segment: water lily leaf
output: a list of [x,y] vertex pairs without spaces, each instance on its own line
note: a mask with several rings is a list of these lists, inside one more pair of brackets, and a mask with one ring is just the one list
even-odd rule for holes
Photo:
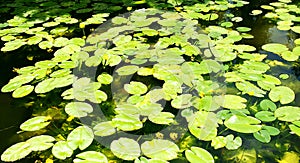
[[247,100],[244,98],[236,95],[227,95],[223,96],[218,96],[217,100],[216,98],[217,103],[219,103],[219,105],[225,108],[230,109],[244,109],[246,106],[245,102],[246,104]]
[[157,23],[163,26],[167,27],[174,26],[178,25],[179,21],[175,19],[163,19],[158,21],[157,22]]
[[271,141],[271,137],[269,133],[265,130],[263,130],[253,133],[253,136],[258,140],[261,142],[265,143],[269,143]]
[[53,46],[52,42],[48,41],[43,41],[39,43],[39,47],[42,49],[48,49],[52,47]]
[[275,111],[277,108],[276,104],[271,101],[267,99],[265,99],[261,101],[259,105],[262,110],[266,111],[271,110],[271,111]]
[[11,92],[22,86],[22,83],[21,83],[17,81],[10,81],[9,83],[5,85],[1,88],[1,92]]
[[52,153],[55,157],[59,159],[64,160],[68,157],[72,156],[73,152],[72,148],[70,147],[66,141],[58,141],[52,148]]
[[77,62],[73,61],[65,61],[61,62],[58,66],[61,68],[68,69],[75,68],[77,66]]
[[97,81],[98,81],[102,84],[109,84],[113,81],[113,77],[111,75],[104,73],[103,73],[97,77]]
[[262,46],[262,49],[266,51],[272,52],[276,54],[280,54],[285,51],[288,51],[288,47],[287,49],[286,45],[281,44],[277,43],[268,43],[270,44],[266,44]]
[[144,155],[150,158],[152,158],[164,160],[171,160],[177,158],[177,154],[179,151],[179,147],[174,143],[168,140],[156,139],[154,139],[150,141],[146,141],[141,145],[141,149]]
[[102,153],[101,152],[91,151],[86,151],[81,153],[80,153],[76,155],[77,158],[72,161],[75,163],[108,163],[107,157]]
[[292,29],[291,30],[295,32],[296,33],[300,34],[300,26],[294,26],[290,28]]
[[247,32],[251,31],[251,28],[247,27],[237,27],[237,29],[236,27],[237,31],[242,32]]
[[40,36],[33,36],[29,38],[28,39],[27,44],[29,45],[33,45],[37,44],[42,41],[43,38]]
[[162,104],[154,103],[147,102],[147,103],[140,105],[139,108],[140,115],[147,116],[152,115],[150,114],[155,114],[160,113],[163,109],[164,108],[160,105]]
[[176,97],[176,98],[171,101],[172,108],[173,107],[177,109],[182,109],[190,107],[193,104],[191,103],[192,95],[190,94],[183,94]]
[[99,123],[93,128],[94,132],[95,135],[100,136],[108,136],[114,134],[116,131],[115,127],[113,126],[111,121],[106,121],[108,122],[103,122]]
[[274,113],[269,111],[259,111],[261,112],[257,112],[255,115],[255,117],[264,122],[271,122],[277,119],[274,117]]
[[112,119],[112,125],[115,127],[119,128],[120,130],[127,131],[131,131],[139,129],[143,127],[143,123],[140,120],[139,115],[134,115],[122,113],[115,116],[116,117]]
[[232,115],[231,117],[226,120],[225,119],[224,125],[230,129],[234,131],[240,132],[243,133],[253,133],[258,131],[261,130],[262,125],[259,125],[261,121],[253,117],[249,116]]
[[86,126],[80,126],[71,131],[67,138],[67,142],[69,146],[70,147],[74,150],[78,148],[81,150],[82,150],[86,149],[93,141],[94,137],[93,130]]
[[5,43],[4,45],[5,46],[1,48],[1,51],[12,51],[17,49],[26,44],[25,40],[19,39],[15,39],[17,40],[10,41]]
[[300,121],[293,121],[295,122],[291,122],[294,124],[290,124],[289,127],[292,132],[297,135],[300,136]]
[[192,163],[214,163],[214,159],[212,155],[206,150],[202,148],[196,147],[191,147],[191,150],[187,150],[185,151],[185,155],[188,161]]
[[274,113],[275,117],[282,121],[292,122],[295,121],[300,120],[300,107],[292,106],[285,106],[281,107],[278,107],[280,108],[276,109]]
[[239,148],[242,144],[242,139],[240,137],[236,137],[234,140],[234,136],[231,134],[229,135],[228,136],[227,134],[226,139],[227,144],[226,142],[226,148],[230,150],[234,150]]
[[81,46],[85,45],[85,40],[81,38],[73,38],[69,40],[68,43],[68,44],[72,44],[76,45]]
[[126,75],[130,75],[136,73],[138,71],[139,67],[134,65],[127,65],[129,66],[124,66],[117,69],[116,71],[119,75],[123,76]]
[[280,130],[274,127],[270,126],[263,126],[262,129],[267,131],[271,136],[275,136],[279,134],[280,134]]
[[62,47],[67,45],[69,40],[68,38],[63,37],[59,37],[55,39],[54,42],[53,46],[58,47]]
[[262,11],[260,10],[252,10],[251,13],[251,15],[258,15],[262,13]]
[[130,94],[135,94],[139,95],[143,94],[147,92],[147,86],[144,84],[140,82],[132,81],[131,80],[130,84],[126,84],[124,85],[124,89]]
[[244,19],[241,17],[234,17],[230,19],[232,20],[230,21],[239,22],[240,22]]
[[140,157],[140,159],[135,159],[134,163],[169,163],[169,162],[164,160],[158,159],[147,159],[144,157]]
[[43,116],[36,116],[38,117],[34,117],[30,119],[29,119],[20,125],[20,129],[24,131],[36,131],[41,129],[44,128],[50,124],[49,120],[51,120],[51,117]]
[[18,88],[13,92],[12,96],[15,98],[20,98],[26,96],[31,93],[34,89],[34,86],[30,85],[26,85],[22,86]]
[[32,152],[30,144],[27,142],[20,142],[18,143],[13,145],[4,151],[1,156],[1,160],[4,161],[9,162],[13,162],[21,159],[24,158]]
[[216,114],[212,113],[213,112],[202,111],[198,111],[197,113],[196,111],[194,118],[189,121],[188,127],[190,132],[196,137],[201,140],[207,141],[211,140],[217,136],[217,126],[218,128],[217,120],[218,122]]
[[53,146],[55,144],[51,143],[56,140],[52,136],[46,135],[38,135],[40,136],[36,136],[31,138],[26,141],[27,142],[30,144],[30,147],[32,151],[41,151],[46,150]]
[[299,57],[299,53],[294,53],[290,51],[284,51],[284,53],[283,51],[281,55],[282,57],[282,58],[288,61],[296,61]]
[[54,78],[49,78],[47,79],[46,79],[36,85],[35,90],[36,93],[46,93],[54,89],[55,89],[55,85],[53,85]]
[[269,94],[269,98],[274,102],[280,101],[281,104],[287,104],[293,102],[295,98],[295,94],[289,87],[283,86],[279,86],[277,87],[276,87],[272,89],[271,90]]
[[141,153],[140,146],[135,140],[127,138],[120,138],[120,139],[112,141],[110,148],[114,155],[124,160],[133,160],[140,156]]
[[127,23],[129,20],[127,18],[116,16],[118,17],[114,17],[112,20],[112,24],[113,23],[118,25]]
[[68,115],[76,117],[84,117],[88,115],[89,112],[90,114],[93,110],[93,108],[90,104],[83,102],[72,102],[68,103],[65,107],[65,110]]
[[166,125],[171,123],[175,121],[174,120],[173,118],[175,117],[172,113],[166,112],[160,112],[158,113],[154,113],[149,115],[148,117],[151,122],[158,124],[166,124]]
[[57,78],[66,76],[70,74],[71,73],[70,69],[61,69],[56,71],[55,71],[50,74],[50,77]]
[[140,68],[137,72],[138,75],[142,76],[146,76],[153,75],[153,69],[152,68],[148,68],[144,67],[145,68]]
[[262,76],[264,77],[263,80],[261,80],[257,81],[257,83],[261,88],[265,90],[269,90],[275,87],[275,85],[280,85],[281,83],[281,81],[277,78],[271,75],[266,75],[266,74]]
[[266,92],[262,90],[253,84],[247,81],[242,81],[244,82],[238,82],[235,84],[238,89],[244,93],[242,94],[249,94],[250,96],[263,97],[265,97],[263,96],[267,93]]
[[52,27],[56,26],[60,24],[60,22],[55,21],[53,22],[48,22],[41,24],[45,27]]
[[35,63],[35,66],[41,68],[50,68],[48,69],[52,68],[57,65],[57,62],[55,62],[50,60],[46,60],[44,61],[40,61]]
[[214,138],[213,138],[211,143],[211,147],[212,146],[215,148],[213,149],[217,149],[225,147],[227,143],[226,138],[223,136],[218,136]]

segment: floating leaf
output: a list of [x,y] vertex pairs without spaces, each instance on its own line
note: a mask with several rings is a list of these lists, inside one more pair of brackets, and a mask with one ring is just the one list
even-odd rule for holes
[[123,76],[126,75],[130,75],[136,73],[138,71],[139,67],[134,65],[127,65],[129,66],[124,66],[117,69],[116,71],[119,75]]
[[31,93],[34,89],[34,86],[29,85],[26,85],[22,86],[18,88],[13,92],[12,96],[15,98],[20,98],[26,96]]
[[246,99],[236,95],[227,95],[223,96],[217,96],[215,97],[217,101],[217,103],[223,107],[229,109],[243,109],[247,106],[246,105],[245,103],[248,101]]
[[21,159],[24,158],[31,153],[32,149],[31,151],[30,144],[27,142],[22,142],[15,144],[10,147],[3,152],[1,156],[1,160],[4,161],[9,162],[13,162]]
[[212,155],[206,150],[202,148],[196,147],[191,147],[191,150],[187,150],[185,151],[185,155],[188,161],[192,163],[214,163],[214,159]]
[[112,119],[112,124],[113,126],[118,128],[124,131],[131,131],[139,129],[143,127],[143,123],[140,120],[139,115],[132,115],[123,113],[115,116],[116,117]]
[[115,127],[113,126],[111,121],[106,121],[108,122],[103,122],[99,123],[93,128],[94,132],[95,135],[100,136],[108,136],[114,134],[116,131]]
[[276,102],[280,101],[281,104],[287,104],[293,102],[295,98],[295,94],[289,87],[283,86],[280,86],[276,87],[272,89],[271,90],[269,94],[269,98],[274,102]]
[[130,84],[126,84],[124,85],[124,89],[130,94],[135,94],[139,95],[143,94],[147,92],[147,86],[144,84],[140,82],[132,81],[131,80]]
[[84,117],[88,115],[89,112],[90,114],[93,110],[93,108],[90,104],[83,102],[72,102],[68,103],[65,107],[65,110],[68,115],[76,117]]
[[5,46],[1,48],[1,51],[12,51],[17,49],[26,44],[26,43],[25,41],[20,39],[15,39],[17,40],[10,41],[5,43],[4,45]]
[[274,113],[275,117],[282,121],[292,122],[295,121],[300,120],[300,107],[292,106],[285,106],[281,107],[278,107],[280,108],[276,109]]
[[232,115],[231,117],[226,120],[225,119],[224,125],[230,129],[234,131],[240,132],[243,133],[253,133],[258,131],[261,130],[262,125],[259,125],[261,121],[253,117],[249,116]]
[[230,150],[234,150],[239,148],[242,144],[242,139],[240,137],[236,137],[234,140],[234,136],[231,134],[229,135],[228,136],[227,134],[226,139],[227,144],[226,142],[226,148]]
[[269,133],[265,130],[263,130],[253,133],[253,136],[258,140],[261,142],[265,143],[269,143],[271,141],[271,137]]
[[49,125],[50,123],[51,122],[47,122],[51,119],[51,117],[43,116],[39,116],[35,117],[34,117],[30,119],[29,119],[20,125],[20,129],[24,131],[36,131],[41,129]]
[[215,148],[213,149],[217,149],[225,147],[227,143],[226,138],[223,136],[218,136],[214,138],[213,138],[211,143],[211,147],[212,146]]
[[98,81],[103,84],[109,84],[113,81],[113,77],[111,75],[104,73],[103,73],[97,77],[97,81]]
[[76,155],[77,158],[72,161],[75,163],[108,163],[107,157],[102,153],[101,152],[91,151],[86,151],[81,153],[80,153]]
[[50,78],[46,79],[36,85],[35,90],[36,93],[45,93],[49,92],[54,89],[55,89],[55,85],[53,85],[54,78]]
[[267,99],[265,99],[261,101],[259,105],[261,109],[267,111],[268,110],[275,111],[277,108],[276,104],[271,101]]
[[174,120],[173,118],[175,117],[172,113],[166,112],[160,112],[158,113],[150,114],[148,117],[151,122],[158,124],[164,124],[166,125],[171,123],[175,121]]
[[1,89],[2,92],[9,92],[13,91],[22,86],[22,83],[18,82],[19,81],[13,82],[15,81],[10,81],[8,84],[4,85]]
[[31,138],[26,141],[27,142],[30,144],[30,147],[32,151],[41,151],[46,150],[53,146],[55,144],[51,143],[56,140],[52,136],[46,135],[38,135],[40,136],[36,136]]
[[93,141],[94,137],[93,130],[86,126],[80,126],[71,131],[67,138],[67,142],[69,146],[70,147],[74,150],[78,148],[81,150],[83,150],[90,146],[90,145]]
[[300,136],[300,121],[293,121],[295,122],[291,122],[294,124],[290,124],[289,127],[292,132],[297,135]]
[[110,146],[111,151],[115,154],[114,155],[124,160],[133,160],[140,156],[141,152],[139,144],[135,140],[127,138],[120,138],[120,139],[112,141],[111,145]]
[[300,26],[294,26],[290,28],[292,29],[291,30],[295,32],[296,33],[300,34]]
[[58,141],[52,148],[52,153],[55,157],[59,159],[64,160],[68,157],[72,156],[73,152],[72,148],[70,147],[66,141]]
[[270,44],[266,44],[262,46],[262,49],[266,51],[272,52],[276,54],[281,54],[283,52],[288,50],[288,49],[285,45],[276,43],[268,43]]
[[190,107],[193,104],[191,103],[192,95],[190,94],[183,94],[176,97],[176,98],[171,101],[172,108],[173,107],[178,109],[182,109]]
[[274,113],[269,111],[259,111],[261,112],[257,112],[255,115],[255,117],[264,122],[271,122],[275,120],[276,118],[274,117]]
[[168,140],[154,139],[153,140],[144,142],[141,146],[141,149],[144,155],[150,158],[152,158],[164,160],[171,160],[177,158],[177,154],[179,151],[179,147],[174,143]]

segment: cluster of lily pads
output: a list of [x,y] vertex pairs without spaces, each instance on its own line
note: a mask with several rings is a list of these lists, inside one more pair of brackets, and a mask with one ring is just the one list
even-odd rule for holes
[[[63,101],[61,111],[68,116],[62,124],[58,124],[52,116],[36,115],[21,124],[20,129],[26,132],[32,132],[47,128],[51,123],[63,126],[73,122],[79,123],[62,136],[47,134],[39,135],[13,145],[0,156],[2,161],[14,161],[27,157],[31,152],[51,151],[51,155],[40,159],[49,161],[58,160],[69,160],[75,162],[106,162],[113,160],[124,160],[138,162],[167,162],[178,159],[187,160],[192,163],[205,162],[214,162],[218,160],[211,151],[220,149],[235,150],[243,147],[243,134],[250,135],[259,142],[268,143],[282,132],[277,122],[284,122],[293,134],[300,136],[300,107],[295,105],[295,91],[281,83],[285,76],[275,76],[268,73],[271,67],[266,61],[267,54],[257,53],[257,49],[253,46],[239,43],[243,39],[253,39],[252,35],[248,33],[252,28],[234,26],[236,22],[242,21],[241,17],[226,13],[220,17],[220,13],[250,3],[242,0],[226,0],[210,1],[188,5],[184,5],[185,1],[175,0],[168,0],[168,5],[174,8],[177,12],[168,12],[156,9],[140,9],[128,14],[117,16],[106,22],[107,13],[96,14],[84,21],[73,18],[72,14],[64,13],[58,17],[53,14],[62,10],[55,8],[53,3],[41,1],[40,6],[50,7],[43,17],[34,18],[39,11],[30,10],[14,17],[1,25],[0,35],[2,41],[6,42],[1,50],[6,52],[18,49],[25,45],[38,46],[53,53],[53,59],[36,62],[34,66],[28,66],[15,70],[19,75],[10,80],[0,91],[12,93],[13,98],[21,98],[29,95],[50,93],[58,89],[63,90],[61,96]],[[288,0],[281,0],[261,7],[278,13],[280,21],[296,21],[289,16],[299,12],[296,5],[288,5]],[[279,55],[288,61],[296,61],[300,55],[297,46],[290,51],[287,46],[272,43],[264,45],[262,49]],[[85,30],[89,24],[103,24],[87,38],[67,37],[71,27]],[[105,3],[94,4],[92,8],[85,8],[84,4],[77,7],[75,2],[61,2],[61,6],[68,7],[77,14],[100,11],[95,8],[104,8]],[[156,127],[161,125],[169,136],[160,136],[160,131],[149,136],[145,129],[149,124]],[[186,136],[207,143],[209,148],[191,142],[183,146]],[[133,1],[132,4],[147,4],[154,7],[161,3],[150,1]],[[288,28],[280,26],[279,29],[298,31],[296,26]],[[105,101],[111,103],[110,108],[100,108]],[[253,11],[250,15],[258,15],[260,11]],[[143,79],[151,79],[155,84]],[[110,152],[104,152],[107,147]],[[207,25],[201,22],[212,23]],[[98,147],[93,150],[93,145]],[[96,141],[103,143],[98,145]]]

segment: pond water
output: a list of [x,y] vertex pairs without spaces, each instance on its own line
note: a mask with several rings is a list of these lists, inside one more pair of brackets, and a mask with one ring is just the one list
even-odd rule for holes
[[[296,36],[290,33],[278,30],[273,24],[268,23],[268,20],[262,18],[262,15],[254,16],[250,16],[249,13],[254,9],[259,9],[259,6],[263,4],[268,4],[272,0],[251,0],[251,4],[236,10],[230,11],[241,16],[244,20],[238,25],[241,26],[249,27],[253,30],[249,33],[253,35],[255,39],[244,40],[245,43],[256,47],[259,52],[268,54],[268,59],[275,61],[280,61],[286,63],[286,66],[276,66],[271,69],[270,73],[276,75],[285,73],[290,75],[290,79],[283,84],[289,86],[296,92],[296,104],[300,107],[300,67],[296,67],[293,65],[289,64],[276,55],[262,51],[261,46],[267,43],[274,42],[281,43],[293,47],[294,45],[293,40]],[[30,117],[32,110],[27,107],[36,99],[27,98],[19,100],[14,99],[11,97],[11,93],[0,93],[0,153],[3,153],[4,150],[21,139],[16,133],[19,129],[20,124]],[[2,74],[0,78],[0,87],[4,86],[12,77],[16,75],[12,70],[16,68],[34,64],[37,61],[46,59],[45,55],[34,56],[33,60],[28,60],[27,54],[22,54],[22,50],[14,54],[0,52],[0,63],[1,61],[0,69]],[[248,159],[251,160],[253,153],[252,148],[258,149],[265,154],[269,153],[270,158],[277,153],[272,153],[272,144],[265,145],[262,143],[258,143],[252,138],[245,141],[245,147],[248,149],[239,152],[249,155]],[[299,138],[286,143],[297,143],[296,148],[300,149]],[[234,154],[229,153],[225,156],[228,160],[237,155],[236,151]],[[291,144],[287,144],[288,147]]]

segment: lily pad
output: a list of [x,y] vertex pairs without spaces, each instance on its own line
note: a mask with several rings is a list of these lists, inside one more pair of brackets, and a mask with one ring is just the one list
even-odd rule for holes
[[90,104],[82,102],[72,102],[68,103],[65,107],[65,110],[68,115],[76,117],[84,117],[88,115],[89,112],[90,114],[93,110],[93,108]]
[[38,117],[34,117],[30,119],[29,119],[20,125],[20,129],[24,131],[36,131],[41,129],[44,128],[50,124],[49,119],[50,121],[51,117],[43,116],[36,116]]
[[26,96],[31,93],[34,89],[34,86],[30,85],[26,85],[22,86],[18,88],[13,92],[12,96],[15,98],[20,98]]
[[158,112],[160,113],[150,114],[148,117],[151,122],[158,124],[163,124],[167,125],[173,122],[174,122],[174,117],[175,117],[172,113],[166,112]]
[[295,98],[295,94],[293,90],[292,91],[289,87],[283,86],[277,86],[279,87],[274,87],[269,93],[269,98],[274,102],[278,102],[279,100],[281,104],[287,104],[293,102]]
[[132,81],[131,80],[130,84],[126,84],[124,85],[124,89],[130,94],[135,94],[139,95],[143,94],[147,92],[147,86],[144,84],[140,82]]
[[282,106],[275,110],[274,114],[276,118],[277,118],[282,121],[292,122],[295,121],[300,120],[300,107],[292,106]]
[[254,117],[248,116],[232,115],[231,117],[225,120],[224,125],[230,129],[234,131],[240,132],[243,133],[253,133],[258,131],[261,130],[262,125],[258,125],[262,122]]
[[266,44],[262,46],[262,49],[266,51],[272,52],[276,54],[281,54],[283,52],[288,50],[287,46],[282,44],[276,43],[268,43],[270,44]]
[[257,112],[255,115],[255,117],[264,122],[271,122],[277,119],[274,117],[274,113],[269,111],[259,111],[261,112]]
[[110,148],[114,155],[124,160],[133,160],[140,156],[141,152],[139,144],[135,140],[127,138],[120,138],[120,139],[112,141]]
[[70,147],[66,141],[58,141],[52,148],[52,153],[55,157],[59,159],[64,160],[68,157],[72,156],[73,152],[72,148]]
[[192,163],[214,163],[214,159],[212,155],[206,150],[202,148],[196,147],[191,147],[191,150],[187,150],[185,151],[185,155],[188,161]]
[[77,158],[72,161],[75,163],[108,163],[107,157],[102,153],[101,152],[91,151],[86,151],[81,153],[80,153],[76,155]]
[[117,69],[116,71],[119,75],[123,76],[126,75],[130,75],[136,73],[138,71],[139,67],[134,65],[127,65],[129,66],[124,66]]
[[36,136],[31,138],[26,141],[27,142],[29,143],[32,151],[41,151],[46,150],[53,146],[54,144],[51,142],[55,141],[55,138],[51,136],[47,135],[38,135],[40,136]]
[[271,110],[271,111],[275,111],[277,108],[276,104],[271,101],[267,99],[265,99],[261,101],[259,105],[262,110],[266,111]]
[[139,115],[122,114],[117,114],[112,120],[112,125],[115,127],[124,131],[131,131],[139,129],[143,127],[143,123],[140,120]]
[[245,103],[248,101],[244,98],[236,95],[224,95],[226,96],[221,96],[215,97],[217,102],[221,106],[228,109],[243,109],[247,106],[246,105]]
[[7,149],[2,153],[1,158],[2,161],[13,162],[21,159],[24,158],[32,152],[31,147],[30,149],[30,144],[27,142],[20,142],[18,143],[13,145]]
[[291,122],[294,124],[290,124],[289,127],[292,132],[293,133],[299,136],[300,136],[300,121],[293,121],[295,122]]
[[171,160],[177,158],[177,154],[179,151],[179,147],[174,143],[168,140],[154,139],[153,140],[144,142],[141,146],[141,149],[144,155],[150,158],[152,158],[164,160]]
[[235,137],[231,134],[229,135],[228,135],[225,137],[226,139],[227,144],[226,142],[226,148],[230,150],[235,150],[239,148],[242,144],[242,139],[239,137],[233,138]]
[[98,136],[108,136],[114,134],[116,131],[115,127],[113,126],[111,121],[106,121],[108,122],[103,122],[99,123],[93,128],[94,132],[95,135]]
[[69,146],[70,147],[74,150],[78,148],[81,150],[83,150],[90,146],[90,145],[93,141],[94,137],[93,130],[86,126],[80,126],[71,131],[67,138],[67,142]]

